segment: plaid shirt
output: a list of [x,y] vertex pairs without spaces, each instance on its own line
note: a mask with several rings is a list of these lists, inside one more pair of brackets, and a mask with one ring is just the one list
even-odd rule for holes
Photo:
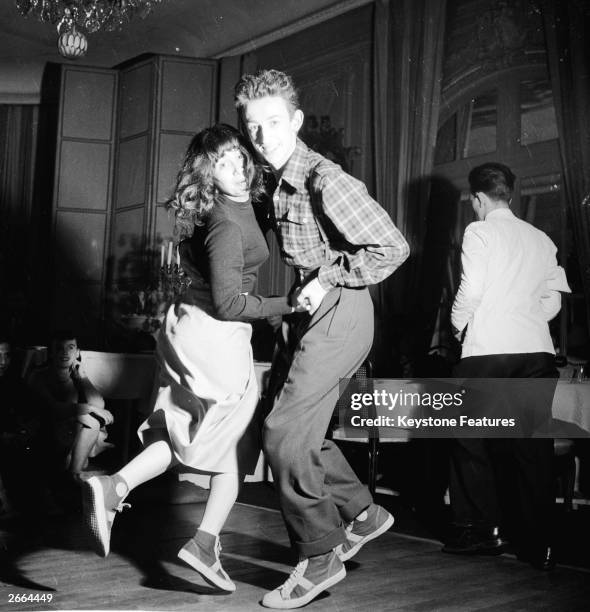
[[284,262],[306,273],[318,270],[318,280],[325,289],[337,286],[360,287],[380,282],[395,271],[409,255],[409,246],[386,212],[369,196],[364,184],[346,173],[337,165],[310,149],[298,138],[296,147],[274,189],[271,221],[278,239]]

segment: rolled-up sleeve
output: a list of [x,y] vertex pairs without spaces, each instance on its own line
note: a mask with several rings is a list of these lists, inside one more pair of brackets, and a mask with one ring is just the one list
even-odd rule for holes
[[408,258],[410,250],[407,242],[387,213],[368,193],[364,184],[348,174],[339,172],[326,175],[321,180],[320,187],[324,213],[349,244],[350,248],[341,251],[339,257],[329,264],[322,265],[318,273],[318,279],[323,287],[340,286],[357,287],[378,283],[390,275]]

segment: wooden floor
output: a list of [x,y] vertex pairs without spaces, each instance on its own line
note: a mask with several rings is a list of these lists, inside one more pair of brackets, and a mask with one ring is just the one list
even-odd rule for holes
[[[259,603],[266,590],[283,582],[291,566],[291,556],[281,516],[277,511],[241,504],[236,505],[222,535],[224,567],[237,584],[237,592],[230,595],[215,592],[193,571],[176,558],[176,552],[194,532],[203,510],[203,502],[168,505],[139,502],[118,518],[113,531],[112,553],[103,560],[88,550],[84,539],[79,516],[50,521],[42,526],[27,526],[0,531],[0,610],[232,610],[263,610]],[[560,565],[553,573],[541,573],[508,556],[465,558],[441,554],[439,542],[395,533],[395,527],[368,545],[347,566],[347,578],[308,606],[306,610],[337,611],[348,610],[475,611],[590,610],[590,572]],[[17,594],[54,596],[51,602],[10,603]]]

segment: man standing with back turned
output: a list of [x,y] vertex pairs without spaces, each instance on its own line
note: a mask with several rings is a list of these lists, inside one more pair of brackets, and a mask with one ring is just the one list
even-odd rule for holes
[[351,377],[367,356],[373,340],[373,305],[366,285],[378,283],[391,274],[409,255],[408,245],[385,211],[369,196],[364,184],[344,172],[340,167],[309,149],[297,136],[304,118],[291,77],[277,70],[264,70],[254,75],[244,75],[236,86],[236,104],[242,123],[254,146],[270,166],[274,179],[269,217],[279,243],[284,263],[295,268],[300,283],[292,298],[309,312],[297,333],[297,341],[287,378],[263,427],[263,446],[275,479],[289,536],[301,559],[285,583],[263,597],[263,606],[284,609],[301,607],[346,576],[343,561],[351,558],[364,544],[385,532],[393,523],[393,516],[373,502],[369,491],[360,482],[336,445],[325,437],[338,396],[339,379]]
[[[459,378],[558,378],[548,323],[561,309],[560,291],[569,292],[564,270],[557,265],[555,245],[546,234],[516,217],[509,208],[516,178],[507,166],[497,163],[486,163],[471,170],[469,177],[472,206],[479,220],[467,226],[462,243],[462,274],[451,317],[458,336],[464,335],[462,357],[453,374]],[[499,449],[507,451],[517,486],[514,501],[522,555],[538,567],[549,570],[553,564],[550,546],[551,517],[554,500],[552,485],[553,440],[549,438],[530,439],[538,424],[548,422],[551,417],[551,395],[538,393],[539,388],[555,390],[553,384],[545,385],[532,382],[520,386],[521,392],[509,394],[510,409],[519,420],[521,438],[500,439],[471,438],[454,440],[452,452],[450,499],[457,530],[456,536],[447,542],[442,551],[457,554],[500,554],[504,546],[497,529],[500,517],[494,454]]]

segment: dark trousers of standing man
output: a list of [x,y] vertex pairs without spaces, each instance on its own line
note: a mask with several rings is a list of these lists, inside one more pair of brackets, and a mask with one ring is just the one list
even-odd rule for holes
[[[524,353],[468,357],[461,360],[454,370],[455,378],[542,378],[555,379],[539,392],[531,385],[529,394],[525,386],[520,385],[521,392],[511,399],[519,406],[519,416],[526,421],[520,438],[458,439],[453,441],[451,455],[450,497],[455,523],[461,526],[473,525],[487,530],[501,523],[501,492],[498,487],[510,476],[514,485],[511,491],[510,516],[503,518],[513,525],[516,542],[523,550],[534,552],[551,544],[554,506],[553,469],[553,439],[525,437],[532,434],[533,424],[546,423],[551,417],[551,403],[558,375],[553,355],[546,353]],[[529,407],[528,422],[526,400],[522,395],[529,395],[536,404]]]
[[327,293],[317,311],[305,320],[297,332],[297,340],[287,377],[263,428],[263,447],[277,485],[282,512],[292,544],[302,558],[326,553],[346,540],[342,522],[349,523],[373,501],[369,491],[359,480],[337,446],[325,437],[339,394],[339,379],[351,377],[367,356],[373,342],[373,305],[367,289],[334,288]]

